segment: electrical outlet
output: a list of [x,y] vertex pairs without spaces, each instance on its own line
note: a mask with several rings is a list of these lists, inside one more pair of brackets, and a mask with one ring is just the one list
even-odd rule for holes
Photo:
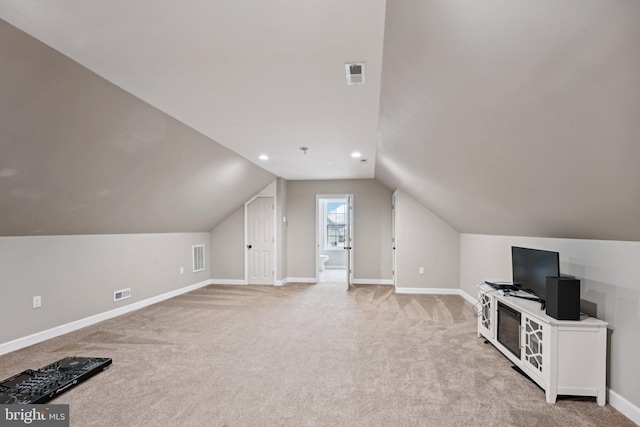
[[419,267],[419,273],[420,275],[424,275],[424,267]]
[[184,274],[184,267],[180,267],[180,274]]
[[32,308],[40,308],[42,305],[41,296],[35,296],[34,295],[33,300]]

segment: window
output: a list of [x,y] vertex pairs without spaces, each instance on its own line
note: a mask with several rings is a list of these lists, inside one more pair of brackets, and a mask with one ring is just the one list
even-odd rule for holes
[[325,250],[342,250],[345,246],[346,238],[347,204],[345,200],[326,200],[325,219],[325,232]]

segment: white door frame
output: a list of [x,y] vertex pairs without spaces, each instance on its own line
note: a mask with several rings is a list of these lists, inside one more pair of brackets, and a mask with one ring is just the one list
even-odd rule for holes
[[258,198],[269,198],[272,200],[274,212],[273,217],[273,233],[272,254],[273,266],[272,264],[273,278],[271,285],[275,284],[276,277],[277,255],[276,247],[277,235],[277,221],[275,209],[275,197],[271,195],[262,195],[258,194],[247,201],[244,205],[244,243],[243,247],[244,259],[244,284],[247,285],[249,281],[249,260],[247,248],[249,239],[248,236],[248,216],[249,205]]
[[353,237],[354,221],[354,198],[353,194],[348,194],[347,197],[347,237],[346,242],[348,247],[347,258],[347,265],[346,290],[348,290],[353,283],[354,261],[354,241]]
[[392,195],[392,213],[391,211],[392,217],[392,280],[394,287],[396,284],[396,270],[397,266],[396,251],[396,244],[397,240],[396,235],[396,213],[397,191],[394,191]]
[[[345,199],[348,203],[349,198],[354,199],[353,194],[341,193],[343,194],[316,194],[316,222],[315,233],[316,237],[315,254],[315,278],[316,284],[319,280],[320,265],[319,258],[319,246],[321,243],[319,237],[319,231],[320,225],[323,220],[321,217],[320,208],[320,199]],[[350,222],[349,226],[352,231],[354,226],[353,215],[347,215],[347,221]],[[347,257],[351,256],[352,261],[350,267],[353,272],[353,257],[354,249],[352,245]],[[346,271],[345,281],[348,289],[349,283],[349,271]]]

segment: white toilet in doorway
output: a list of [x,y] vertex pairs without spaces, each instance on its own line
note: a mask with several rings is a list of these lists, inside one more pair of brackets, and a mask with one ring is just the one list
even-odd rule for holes
[[319,254],[320,266],[320,271],[325,271],[325,264],[329,257],[330,256],[321,254],[320,256]]

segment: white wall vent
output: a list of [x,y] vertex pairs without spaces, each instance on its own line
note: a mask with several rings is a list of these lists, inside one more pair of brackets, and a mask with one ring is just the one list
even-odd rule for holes
[[199,272],[205,270],[205,245],[195,245],[192,247],[193,259],[193,272]]
[[364,84],[365,82],[365,63],[346,63],[345,66],[347,85],[351,85]]
[[119,290],[114,292],[114,302],[115,302],[132,297],[131,296],[131,290],[132,289],[128,288],[127,289]]

